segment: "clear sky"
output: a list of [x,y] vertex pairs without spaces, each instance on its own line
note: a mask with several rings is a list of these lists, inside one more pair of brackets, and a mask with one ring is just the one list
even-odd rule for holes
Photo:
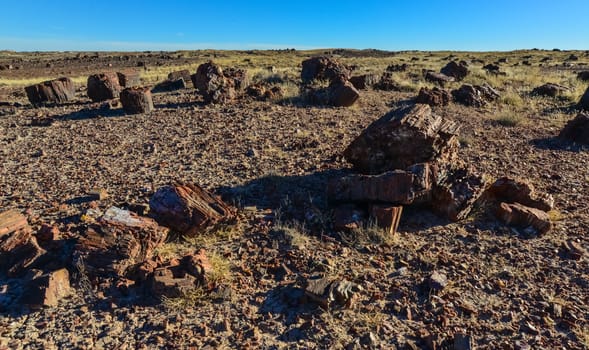
[[70,50],[118,50],[123,51],[201,49],[344,48],[398,50],[462,50],[485,51],[539,48],[544,49],[589,49],[589,0],[416,0],[300,1],[278,0],[273,1],[251,0],[240,1],[220,0],[215,1],[181,0],[2,0],[0,8],[0,48],[21,51]]

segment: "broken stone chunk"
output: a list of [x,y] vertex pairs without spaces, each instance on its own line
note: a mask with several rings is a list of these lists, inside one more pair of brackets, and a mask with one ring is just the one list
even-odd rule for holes
[[499,219],[508,225],[511,225],[524,228],[529,227],[533,227],[537,232],[540,235],[547,233],[552,229],[552,224],[547,213],[539,209],[528,207],[518,203],[500,203],[497,209],[496,214]]
[[56,306],[61,299],[70,295],[72,291],[70,287],[69,278],[69,272],[65,269],[61,269],[56,271],[50,272],[39,277],[33,279],[26,284],[20,300],[23,304],[34,306]]

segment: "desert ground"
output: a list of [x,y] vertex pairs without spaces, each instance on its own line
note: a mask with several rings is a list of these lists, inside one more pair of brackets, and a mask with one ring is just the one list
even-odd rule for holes
[[[19,275],[0,272],[0,349],[131,349],[136,348],[263,349],[589,349],[589,147],[557,137],[567,123],[581,112],[577,105],[589,83],[578,78],[578,73],[589,69],[589,51],[531,50],[507,52],[389,52],[370,50],[269,51],[79,52],[0,52],[0,150],[0,212],[15,210],[25,216],[34,236],[53,228],[60,242],[60,255]],[[398,229],[393,233],[367,222],[349,231],[334,229],[334,206],[327,197],[327,182],[355,171],[342,152],[366,127],[393,109],[412,104],[420,89],[437,86],[423,77],[426,70],[438,71],[451,61],[466,61],[469,73],[462,81],[448,82],[443,88],[449,91],[466,84],[490,84],[500,96],[477,107],[454,102],[432,108],[432,113],[460,125],[458,158],[491,183],[502,176],[523,180],[555,200],[548,214],[553,229],[541,235],[503,223],[482,205],[475,205],[467,217],[453,222],[428,206],[404,206]],[[154,248],[153,259],[163,266],[198,251],[205,252],[211,265],[206,284],[197,284],[175,296],[157,294],[146,279],[141,283],[128,278],[94,278],[70,256],[95,221],[94,214],[114,206],[149,216],[149,201],[158,189],[175,182],[194,183],[223,199],[235,211],[233,220],[189,237],[171,229],[165,242]],[[86,81],[90,74],[133,69],[139,73],[142,86],[152,87],[167,79],[168,73],[186,69],[195,74],[198,66],[211,60],[221,67],[246,69],[250,84],[279,87],[280,93],[263,100],[242,93],[224,103],[206,103],[193,87],[152,93],[154,110],[150,113],[127,115],[116,101],[92,102],[87,95]],[[336,107],[318,104],[301,91],[301,61],[324,54],[353,69],[352,75],[383,74],[388,66],[406,66],[390,73],[395,89],[359,89],[360,98],[350,107]],[[34,307],[20,301],[28,281],[46,272],[50,264],[69,270],[70,293],[53,306]],[[30,104],[24,87],[59,77],[70,77],[75,85],[75,97],[65,103]],[[308,281],[316,276],[353,283],[353,296],[342,303],[309,298]],[[539,96],[531,91],[547,82],[567,87],[555,96]],[[487,64],[497,64],[498,70],[482,69]]]

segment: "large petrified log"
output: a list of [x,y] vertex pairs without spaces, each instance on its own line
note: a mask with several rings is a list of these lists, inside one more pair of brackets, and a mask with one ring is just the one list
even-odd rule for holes
[[214,196],[196,184],[185,184],[180,183],[172,185],[165,186],[157,190],[150,200],[150,208],[153,215],[159,223],[187,236],[193,236],[205,230],[214,224],[232,219],[234,216],[232,209],[219,198]]
[[75,96],[75,89],[73,81],[67,77],[63,77],[58,79],[46,81],[32,86],[25,87],[25,91],[29,100],[33,104],[37,104],[45,102],[50,102],[61,103],[72,100]]
[[569,121],[560,133],[559,137],[568,140],[581,144],[589,145],[589,113],[580,113],[573,119]]
[[89,76],[87,82],[87,92],[88,96],[92,101],[97,102],[103,101],[111,99],[118,98],[121,90],[117,73],[113,72],[104,72],[106,73],[94,74]]
[[309,83],[315,80],[325,80],[329,81],[340,80],[347,80],[350,78],[351,70],[347,67],[339,62],[334,58],[323,56],[313,57],[303,61],[302,64],[301,78],[304,84]]
[[127,88],[122,91],[120,95],[121,103],[125,112],[129,114],[133,114],[148,113],[154,110],[154,106],[152,100],[152,96],[149,88],[141,87],[134,87],[132,88]]
[[234,83],[233,79],[229,79],[225,76],[221,67],[210,61],[199,66],[195,75],[191,76],[194,86],[203,97],[204,101],[207,103],[225,103],[234,99],[236,95]]
[[437,160],[450,161],[455,158],[459,145],[456,135],[459,129],[459,125],[451,121],[447,121],[436,115],[432,114],[430,105],[417,104],[413,106],[405,107],[390,112],[368,126],[344,151],[344,156],[359,171],[366,174],[376,174],[395,169],[405,169],[414,164]]
[[164,243],[169,230],[160,226],[153,219],[139,216],[134,213],[115,207],[111,207],[94,223],[89,226],[83,236],[79,240],[75,248],[74,259],[82,264],[92,276],[124,276],[132,266],[150,258],[155,248]]

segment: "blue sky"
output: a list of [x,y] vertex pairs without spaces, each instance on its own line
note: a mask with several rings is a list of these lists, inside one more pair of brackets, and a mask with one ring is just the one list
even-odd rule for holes
[[476,51],[507,50],[532,48],[589,49],[589,0],[503,0],[487,1],[483,0],[455,1],[450,0],[378,1],[368,0],[312,1],[262,0],[234,1],[225,0],[211,1],[170,0],[166,1],[110,0],[78,1],[60,0],[4,0],[0,12],[0,48],[20,51],[71,50],[115,50],[126,51],[195,49],[348,48],[372,48],[388,50],[469,50]]

